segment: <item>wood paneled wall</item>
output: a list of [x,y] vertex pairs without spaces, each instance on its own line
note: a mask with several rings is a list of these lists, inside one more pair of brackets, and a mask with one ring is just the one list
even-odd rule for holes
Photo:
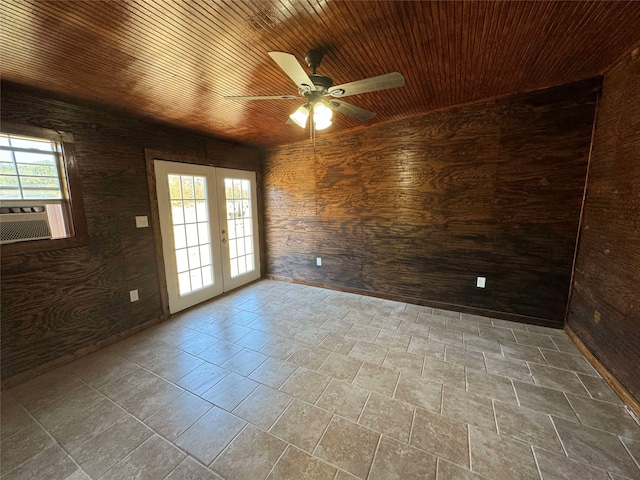
[[[257,151],[95,108],[75,105],[13,84],[2,83],[2,121],[63,131],[74,134],[89,236],[88,246],[17,256],[1,256],[1,296],[2,302],[1,343],[2,381],[161,316],[161,305],[152,228],[136,229],[134,216],[151,214],[143,149],[150,148],[209,158],[212,164],[259,170],[259,160]],[[139,289],[140,300],[130,304],[128,291]]]
[[[352,131],[319,134],[315,148],[307,141],[269,150],[263,170],[266,220],[267,270],[270,274],[342,288],[366,291],[432,304],[448,304],[450,309],[484,309],[504,318],[531,317],[544,323],[563,322],[566,307],[596,103],[600,82],[599,78],[554,88],[510,97],[498,101],[442,111]],[[487,276],[487,289],[476,288],[476,276]],[[322,267],[316,267],[316,257],[322,257]]]
[[595,356],[640,403],[640,48],[621,61],[605,74],[602,98],[597,116],[592,157],[589,171],[584,210],[567,324]]

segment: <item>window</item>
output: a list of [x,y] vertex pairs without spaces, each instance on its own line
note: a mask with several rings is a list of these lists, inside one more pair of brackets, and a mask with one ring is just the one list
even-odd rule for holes
[[3,124],[0,134],[0,242],[2,246],[2,256],[7,255],[75,246],[86,244],[87,236],[74,152],[72,135],[43,129]]

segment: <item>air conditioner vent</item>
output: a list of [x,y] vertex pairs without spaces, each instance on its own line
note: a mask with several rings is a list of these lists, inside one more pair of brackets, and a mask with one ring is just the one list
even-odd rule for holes
[[50,239],[52,234],[45,204],[39,202],[34,204],[34,201],[14,201],[10,203],[5,201],[0,207],[0,244],[10,243],[28,240]]

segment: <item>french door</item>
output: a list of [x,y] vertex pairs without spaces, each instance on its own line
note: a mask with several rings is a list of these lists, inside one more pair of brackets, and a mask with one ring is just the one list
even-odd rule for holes
[[258,241],[255,173],[251,172],[160,160],[154,160],[158,206],[170,312],[174,313],[216,296],[260,277],[259,245]]

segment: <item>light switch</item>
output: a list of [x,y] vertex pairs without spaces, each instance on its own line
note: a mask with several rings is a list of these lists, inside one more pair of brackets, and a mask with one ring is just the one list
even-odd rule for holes
[[316,260],[316,265],[318,266],[322,266],[322,261],[321,257],[317,257]]
[[486,284],[486,277],[477,277],[477,284],[476,284],[478,288],[485,288]]
[[129,292],[130,294],[130,302],[134,302],[139,300],[139,294],[137,289],[136,289]]
[[146,216],[136,216],[135,218],[136,224],[136,228],[143,228],[148,227],[148,217]]

